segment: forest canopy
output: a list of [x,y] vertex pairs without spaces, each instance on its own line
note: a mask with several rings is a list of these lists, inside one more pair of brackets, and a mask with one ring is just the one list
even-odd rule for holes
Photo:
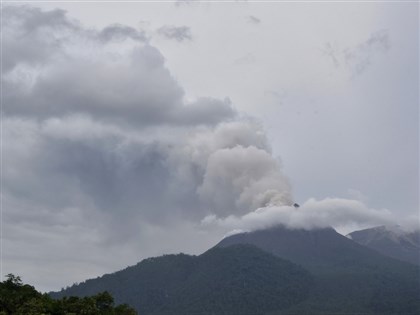
[[94,315],[137,315],[136,311],[126,304],[114,306],[114,298],[106,291],[97,294],[92,296],[82,298],[73,296],[69,297],[64,297],[60,299],[53,299],[47,294],[38,292],[33,286],[23,283],[20,277],[12,274],[8,274],[5,281],[0,282],[0,315],[7,315],[11,314],[16,315],[73,315],[79,314]]

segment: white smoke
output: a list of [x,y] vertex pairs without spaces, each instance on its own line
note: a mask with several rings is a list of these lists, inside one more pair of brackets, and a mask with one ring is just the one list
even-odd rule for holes
[[288,206],[271,206],[259,208],[242,216],[231,215],[224,218],[217,217],[216,215],[210,215],[204,218],[201,223],[203,227],[216,226],[222,227],[228,230],[245,230],[249,231],[263,229],[279,225],[283,225],[292,229],[312,229],[332,227],[343,233],[347,233],[358,228],[365,228],[380,225],[394,225],[398,223],[402,224],[407,230],[418,228],[418,220],[413,220],[413,218],[409,218],[402,220],[398,218],[390,211],[386,209],[376,209],[370,208],[361,201],[337,198],[327,198],[322,200],[310,199],[300,207]]
[[290,187],[286,178],[280,171],[279,163],[266,151],[252,146],[244,147],[239,145],[233,148],[228,148],[219,150],[211,154],[208,161],[202,185],[197,190],[201,200],[210,205],[216,214],[227,215],[232,213],[239,214],[244,214],[257,208],[269,205],[290,205],[292,202]]

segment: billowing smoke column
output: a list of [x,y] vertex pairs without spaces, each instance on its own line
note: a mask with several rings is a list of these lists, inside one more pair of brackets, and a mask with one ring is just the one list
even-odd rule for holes
[[[2,77],[4,105],[4,163],[4,202],[24,216],[41,210],[51,220],[62,220],[61,215],[67,211],[88,216],[104,215],[111,222],[125,226],[122,235],[138,222],[160,225],[175,219],[196,223],[216,224],[228,228],[257,228],[276,223],[309,228],[352,222],[389,220],[389,213],[371,212],[359,203],[323,201],[316,208],[310,200],[299,208],[292,207],[293,201],[289,181],[282,172],[280,160],[273,156],[262,126],[258,122],[239,113],[228,99],[222,100],[206,97],[187,102],[184,91],[166,67],[164,58],[158,49],[150,44],[148,36],[142,31],[120,25],[108,26],[101,30],[87,29],[67,17],[64,11],[56,10],[46,12],[36,8],[11,6],[3,9],[5,31],[3,37],[6,49]],[[27,47],[31,47],[36,53],[26,54]]]
[[204,158],[205,164],[202,181],[197,190],[200,200],[216,214],[220,216],[226,216],[233,213],[239,215],[247,213],[257,208],[272,205],[290,205],[292,201],[290,185],[287,178],[282,174],[279,160],[273,157],[263,132],[259,125],[248,122],[235,122],[221,125],[212,133],[208,135],[208,155]]
[[[4,9],[5,27],[4,40],[8,48],[4,58],[3,77],[5,112],[4,125],[7,169],[5,173],[5,198],[11,203],[17,200],[29,206],[25,209],[38,208],[56,214],[69,208],[78,209],[84,213],[103,213],[117,216],[118,220],[136,217],[140,220],[156,224],[176,217],[197,222],[210,214],[222,218],[232,215],[244,215],[258,208],[273,205],[279,206],[292,204],[291,190],[287,178],[282,174],[279,160],[273,157],[262,126],[252,118],[242,118],[229,101],[205,97],[187,101],[183,90],[166,67],[164,58],[158,49],[150,44],[146,33],[124,25],[110,25],[101,30],[88,29],[68,18],[62,10],[44,11],[36,8],[11,6]],[[30,56],[24,52],[27,47],[32,47],[37,53]],[[25,150],[30,150],[31,154],[20,154]]]

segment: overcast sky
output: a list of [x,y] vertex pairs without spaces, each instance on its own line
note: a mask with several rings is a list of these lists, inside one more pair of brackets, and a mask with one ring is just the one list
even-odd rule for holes
[[[293,228],[314,228],[332,226],[342,233],[379,224],[401,224],[409,229],[418,226],[419,128],[419,4],[414,2],[361,3],[339,2],[260,3],[241,1],[226,3],[178,2],[168,3],[50,3],[4,4],[2,9],[3,167],[3,245],[2,262],[3,274],[14,273],[41,290],[54,290],[134,264],[146,257],[179,252],[199,254],[233,231],[261,228],[281,223]],[[302,204],[298,210],[291,206],[295,202]]]

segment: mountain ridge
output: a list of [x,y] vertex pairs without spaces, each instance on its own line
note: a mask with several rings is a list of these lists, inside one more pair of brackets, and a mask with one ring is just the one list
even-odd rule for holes
[[347,237],[360,244],[370,248],[384,255],[414,264],[420,265],[420,230],[408,232],[397,226],[379,226],[371,228],[352,232],[347,235]]
[[[264,314],[269,311],[279,310],[287,307],[306,298],[313,280],[311,275],[306,270],[286,260],[282,260],[251,245],[236,245],[228,248],[213,248],[198,256],[191,256],[183,254],[163,256],[144,260],[137,264],[120,271],[95,279],[91,279],[60,292],[50,293],[52,297],[59,298],[69,295],[84,296],[106,289],[114,296],[117,303],[122,301],[136,308],[140,314],[206,314],[210,312],[224,314]],[[244,296],[253,297],[252,301],[244,300]]]
[[[249,232],[239,233],[226,237],[214,246],[217,247],[222,247],[235,244],[250,244],[256,246],[281,258],[286,259],[301,265],[314,272],[319,272],[328,271],[331,267],[340,265],[347,266],[355,263],[356,259],[363,262],[367,266],[374,265],[384,260],[390,263],[389,257],[385,257],[381,254],[365,246],[359,244],[338,233],[332,228],[326,228],[309,230],[305,229],[290,229],[282,225],[279,225],[271,228]],[[399,260],[393,262],[399,265]]]
[[384,256],[339,234],[333,228],[313,230],[290,230],[281,225],[270,229],[232,235],[223,239],[216,245],[200,255],[194,256],[179,254],[146,259],[135,265],[114,273],[76,285],[60,292],[50,293],[54,298],[71,295],[83,296],[106,290],[114,296],[117,303],[126,303],[135,307],[139,313],[147,315],[192,314],[197,315],[223,314],[227,315],[246,314],[268,314],[272,315],[293,314],[356,313],[383,314],[420,314],[419,284],[417,280],[419,276],[419,268],[411,264]]

